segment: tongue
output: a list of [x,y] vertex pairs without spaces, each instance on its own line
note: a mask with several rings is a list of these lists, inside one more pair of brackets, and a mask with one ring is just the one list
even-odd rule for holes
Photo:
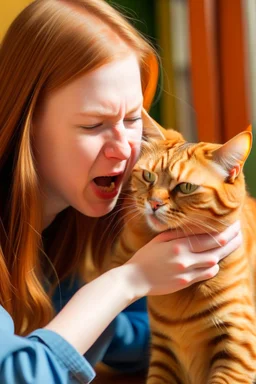
[[112,177],[109,177],[105,176],[107,177],[101,176],[103,177],[97,177],[94,179],[95,183],[99,186],[106,187],[110,186],[112,181]]

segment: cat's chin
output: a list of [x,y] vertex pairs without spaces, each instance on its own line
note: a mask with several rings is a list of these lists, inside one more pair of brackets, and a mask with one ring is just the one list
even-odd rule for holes
[[162,232],[168,229],[168,225],[159,220],[156,216],[152,215],[149,215],[145,218],[147,218],[147,222],[150,228],[156,232]]

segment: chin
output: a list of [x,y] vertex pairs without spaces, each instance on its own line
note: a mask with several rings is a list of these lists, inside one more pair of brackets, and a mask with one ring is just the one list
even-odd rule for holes
[[154,231],[158,233],[168,230],[169,228],[167,224],[160,221],[154,216],[152,215],[146,217],[147,221],[148,224],[150,228]]
[[114,208],[116,204],[116,201],[113,201],[106,203],[107,202],[103,203],[95,204],[95,203],[91,206],[84,208],[86,209],[80,210],[79,210],[81,213],[89,217],[91,217],[98,218],[106,215],[111,212]]

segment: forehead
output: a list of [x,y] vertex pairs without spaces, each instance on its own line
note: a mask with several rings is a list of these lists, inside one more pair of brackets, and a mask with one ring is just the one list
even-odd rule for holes
[[102,100],[103,103],[110,99],[114,101],[118,100],[120,97],[125,98],[130,101],[134,98],[141,100],[142,96],[140,72],[140,69],[136,55],[133,54],[123,58],[104,65],[80,77],[62,89],[62,96],[68,98],[74,98],[79,105],[84,103]]
[[189,182],[193,184],[208,185],[217,181],[223,181],[223,170],[208,157],[204,154],[204,150],[207,148],[207,144],[203,143],[195,144],[186,142],[170,148],[158,148],[157,145],[149,151],[146,151],[138,163],[139,168],[155,172],[159,175],[168,175],[168,178],[175,183]]
[[59,113],[71,116],[80,113],[99,115],[116,115],[120,113],[121,106],[124,112],[131,110],[136,106],[142,105],[143,98],[142,93],[140,73],[140,69],[137,58],[135,54],[130,54],[121,59],[115,60],[79,77],[66,85],[46,95],[44,102],[44,106],[48,107],[51,113]]
[[151,142],[149,146],[146,144],[142,149],[142,155],[139,164],[139,166],[147,165],[152,171],[159,172],[165,170],[171,170],[178,162],[186,160],[192,157],[190,152],[187,151],[195,146],[193,144],[185,142],[172,142],[169,140],[167,141],[155,142]]

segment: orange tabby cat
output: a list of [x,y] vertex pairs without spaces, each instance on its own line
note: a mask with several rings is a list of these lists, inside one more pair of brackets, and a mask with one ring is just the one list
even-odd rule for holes
[[134,169],[129,190],[124,193],[120,213],[113,217],[113,223],[121,223],[120,231],[116,236],[109,251],[112,266],[121,264],[130,258],[136,251],[160,232],[169,229],[182,228],[185,235],[191,235],[195,230],[201,233],[205,232],[222,231],[236,220],[240,218],[244,240],[243,245],[220,263],[220,271],[216,277],[169,295],[148,297],[148,305],[152,335],[151,358],[147,384],[252,384],[256,376],[256,333],[254,296],[255,292],[256,230],[256,202],[247,195],[242,168],[251,148],[251,132],[243,132],[223,145],[205,143],[193,144],[187,143],[179,133],[169,132],[169,140],[160,135],[158,139],[145,143],[141,157]]

